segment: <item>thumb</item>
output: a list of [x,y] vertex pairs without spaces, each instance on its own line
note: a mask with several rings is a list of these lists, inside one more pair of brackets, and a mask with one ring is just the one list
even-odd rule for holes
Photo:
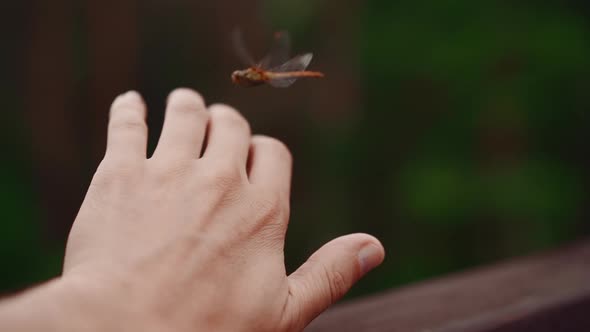
[[313,254],[302,266],[289,276],[289,285],[293,302],[293,310],[290,314],[294,321],[292,325],[304,327],[322,312],[339,299],[364,275],[383,261],[385,253],[382,244],[375,238],[366,234],[352,234],[337,238],[326,244]]

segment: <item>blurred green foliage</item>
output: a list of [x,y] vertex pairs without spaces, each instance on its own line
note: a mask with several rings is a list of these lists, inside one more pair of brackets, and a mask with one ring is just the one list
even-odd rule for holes
[[[587,13],[576,11],[566,2],[442,1],[369,1],[364,7],[362,41],[363,68],[367,107],[363,135],[369,136],[363,150],[397,155],[390,164],[374,158],[372,165],[380,169],[373,180],[377,184],[384,175],[390,179],[387,205],[394,209],[392,220],[410,225],[399,227],[400,232],[408,232],[393,237],[393,259],[400,259],[389,283],[403,283],[495,259],[555,245],[579,236],[588,171],[582,165],[584,159],[580,158],[588,131],[590,55],[590,30]],[[375,149],[375,142],[388,141]]]
[[2,222],[0,229],[0,259],[2,263],[0,282],[0,290],[11,290],[20,289],[34,283],[54,277],[60,274],[61,267],[61,257],[63,253],[63,244],[54,244],[42,238],[42,231],[40,222],[42,218],[38,206],[38,199],[34,192],[34,185],[30,176],[31,172],[31,161],[25,157],[23,151],[14,151],[12,146],[4,146],[1,151],[10,157],[3,163],[0,174],[0,183],[2,184],[0,192],[0,200],[1,204],[0,215]]

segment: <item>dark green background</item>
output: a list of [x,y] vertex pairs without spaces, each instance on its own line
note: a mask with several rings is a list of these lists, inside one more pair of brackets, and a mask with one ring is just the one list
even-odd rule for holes
[[[102,156],[109,101],[126,89],[139,89],[149,105],[150,145],[152,150],[160,131],[166,94],[176,86],[189,86],[203,93],[208,102],[226,102],[238,108],[251,122],[254,131],[278,137],[292,149],[295,160],[291,219],[286,248],[287,267],[292,270],[320,245],[338,235],[362,230],[380,237],[387,250],[386,262],[353,290],[352,296],[381,290],[570,242],[588,234],[588,208],[590,104],[590,7],[582,1],[409,1],[272,0],[260,1],[59,1],[14,2],[2,4],[1,100],[2,124],[0,188],[0,291],[9,292],[59,274],[66,236],[93,172]],[[240,67],[228,38],[232,27],[240,25],[255,54],[262,55],[274,30],[286,29],[292,34],[295,51],[314,51],[315,57],[310,68],[327,73],[323,81],[300,81],[288,89],[258,88],[245,90],[231,85],[229,74]]]

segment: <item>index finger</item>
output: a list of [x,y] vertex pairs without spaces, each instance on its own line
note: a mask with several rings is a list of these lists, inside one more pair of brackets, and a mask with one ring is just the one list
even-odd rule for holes
[[130,91],[117,97],[114,101],[111,107],[108,129],[106,154],[110,157],[129,159],[145,159],[147,147],[147,125],[145,120],[146,112],[146,107],[140,95],[134,91]]

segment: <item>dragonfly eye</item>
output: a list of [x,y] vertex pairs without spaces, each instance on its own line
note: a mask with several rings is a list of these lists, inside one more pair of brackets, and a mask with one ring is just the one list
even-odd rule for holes
[[238,83],[239,79],[239,71],[234,71],[231,76],[231,78],[234,83]]

